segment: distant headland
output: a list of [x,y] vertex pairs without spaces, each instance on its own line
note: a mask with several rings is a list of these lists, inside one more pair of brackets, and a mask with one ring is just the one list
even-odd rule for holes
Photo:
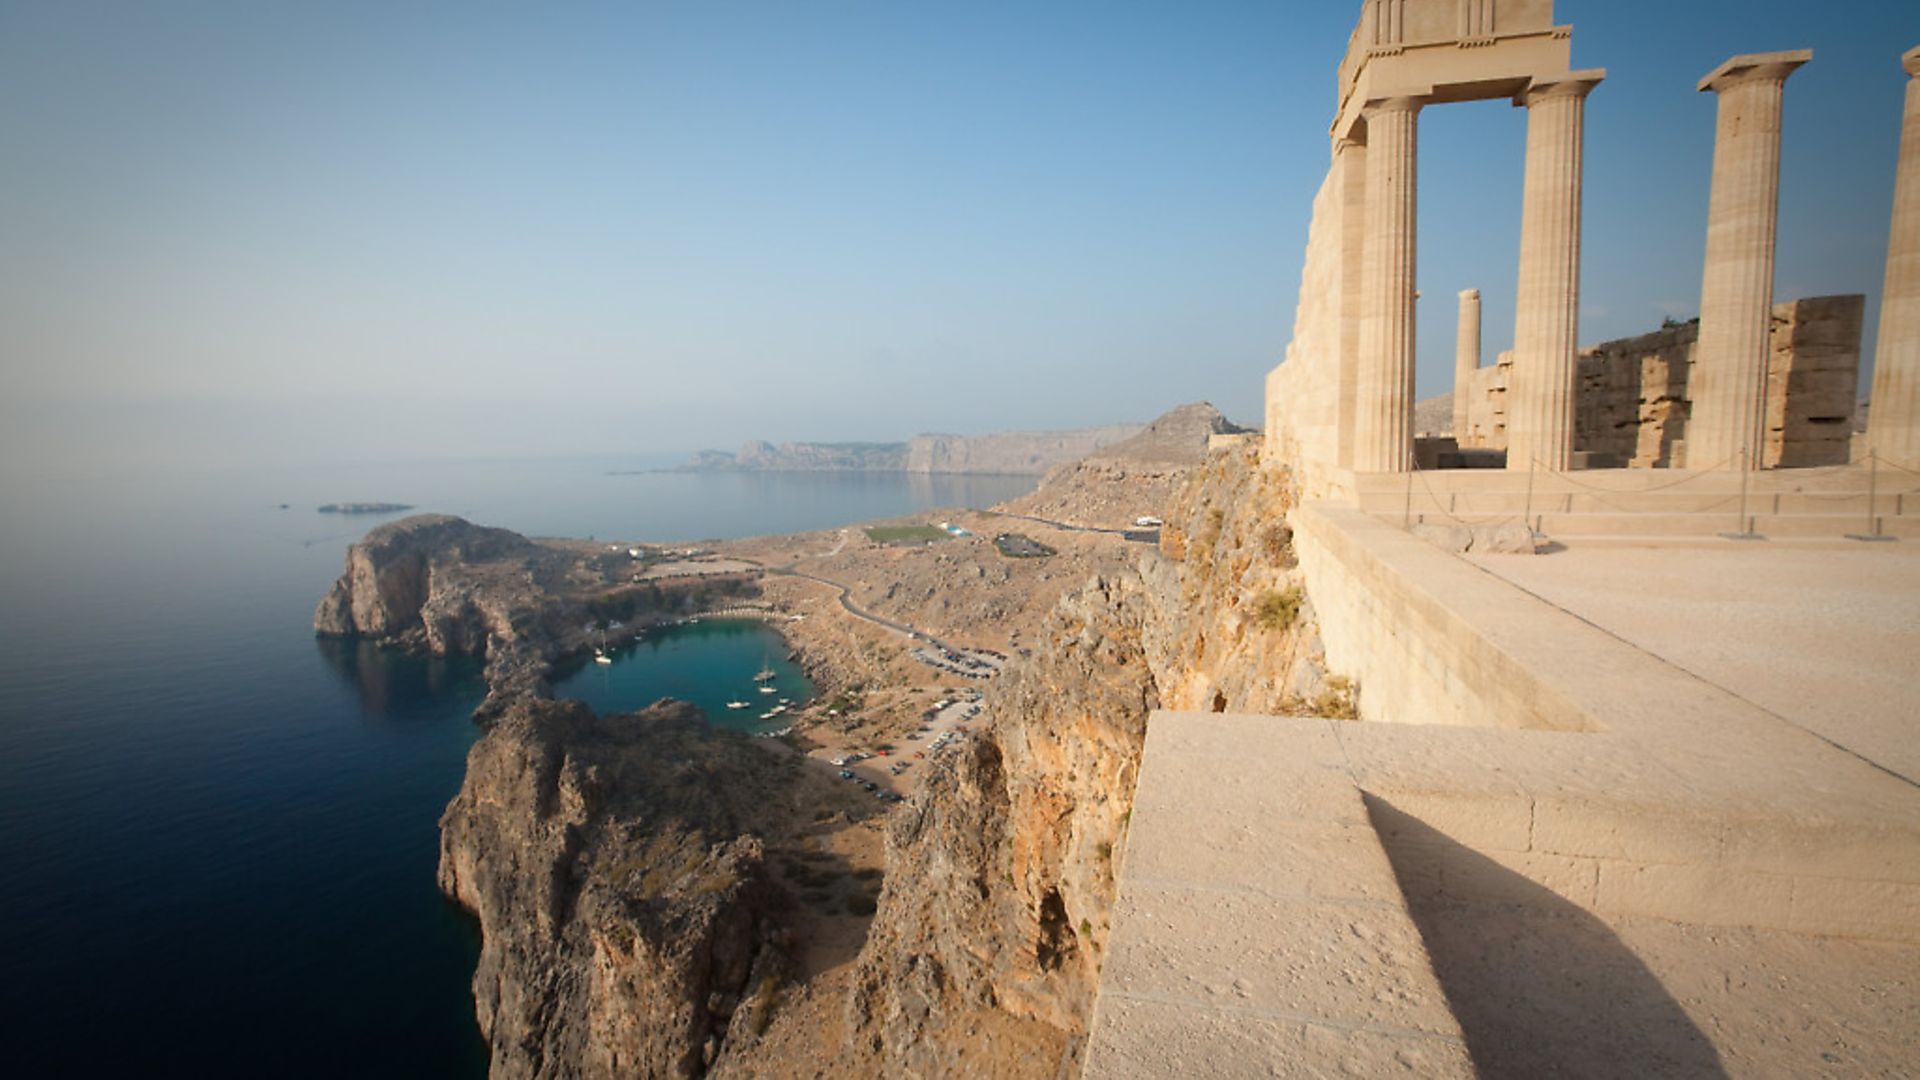
[[1145,424],[1117,424],[1064,431],[995,433],[977,436],[922,434],[904,442],[749,442],[736,452],[708,450],[669,471],[686,472],[798,471],[943,473],[950,474],[1044,475],[1052,467],[1081,459],[1141,433]]

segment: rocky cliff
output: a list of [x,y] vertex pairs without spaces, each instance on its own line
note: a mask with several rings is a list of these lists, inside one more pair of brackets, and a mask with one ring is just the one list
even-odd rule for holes
[[846,1006],[849,1042],[889,1071],[928,1076],[962,1074],[1001,1044],[1025,1047],[1026,1061],[1009,1066],[1018,1075],[1049,1076],[1074,1057],[1089,1020],[1115,895],[1114,862],[1124,848],[1131,798],[1149,711],[1156,707],[1264,712],[1307,707],[1339,711],[1339,682],[1327,678],[1283,519],[1293,495],[1286,477],[1256,470],[1257,446],[1216,454],[1194,473],[1172,507],[1161,552],[1145,555],[1137,572],[1096,579],[1060,602],[1029,659],[1016,665],[989,694],[989,709],[998,719],[949,773],[935,777],[894,819],[889,834],[887,885]]
[[740,738],[708,736],[704,719],[693,707],[665,701],[638,715],[598,717],[582,703],[521,699],[472,748],[465,783],[441,820],[440,886],[481,921],[484,945],[473,985],[480,1024],[492,1050],[491,1077],[693,1076],[764,1028],[782,986],[787,963],[778,911],[785,900],[767,875],[755,818],[770,791],[787,783],[779,761]]

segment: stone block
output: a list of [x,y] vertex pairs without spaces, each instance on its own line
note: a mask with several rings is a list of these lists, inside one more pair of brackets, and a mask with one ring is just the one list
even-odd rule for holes
[[1796,877],[1793,881],[1792,912],[1789,929],[1802,933],[1920,944],[1920,885],[1901,882],[1851,880],[1836,878]]
[[1088,1080],[1159,1080],[1170,1077],[1269,1077],[1281,1080],[1318,1080],[1331,1076],[1398,1076],[1469,1079],[1477,1075],[1460,1036],[1356,1031],[1307,1023],[1283,1014],[1244,1009],[1209,1008],[1185,1002],[1170,1002],[1103,991],[1082,1074]]
[[1397,904],[1400,898],[1394,872],[1372,829],[1366,826],[1228,818],[1223,816],[1151,814],[1135,818],[1128,837],[1123,872],[1128,883],[1171,885],[1203,883],[1285,897],[1309,897]]
[[1781,874],[1901,882],[1920,886],[1920,825],[1902,828],[1891,824],[1788,821],[1732,821],[1725,831],[1724,862],[1738,868]]
[[1129,884],[1114,907],[1115,932],[1102,973],[1102,992],[1220,1007],[1283,1010],[1306,1022],[1450,1035],[1458,1030],[1431,966],[1418,930],[1401,906],[1282,900],[1257,894]]
[[1711,864],[1720,862],[1724,846],[1724,825],[1706,814],[1681,814],[1673,807],[1654,804],[1623,804],[1584,798],[1540,798],[1533,805],[1533,851],[1636,862],[1686,864]]
[[1794,880],[1784,876],[1737,870],[1715,865],[1660,865],[1605,861],[1600,864],[1595,909],[1602,912],[1649,916],[1680,922],[1789,930],[1793,912]]
[[1244,757],[1252,746],[1264,760],[1336,766],[1345,760],[1328,720],[1321,719],[1223,713],[1162,711],[1151,713],[1148,723],[1147,745],[1155,754]]
[[1267,761],[1259,771],[1235,767],[1235,757],[1164,754],[1154,754],[1144,765],[1134,800],[1135,817],[1159,811],[1194,818],[1202,813],[1212,820],[1282,821],[1291,820],[1366,825],[1365,811],[1351,779],[1341,770],[1302,762]]
[[1441,892],[1445,897],[1465,902],[1505,905],[1527,905],[1541,902],[1539,889],[1584,908],[1592,908],[1596,901],[1600,861],[1594,859],[1502,851],[1484,850],[1472,852],[1472,857],[1444,859],[1439,864]]
[[[1453,841],[1476,850],[1515,852],[1527,852],[1530,839],[1531,808],[1523,798],[1500,798],[1461,792],[1431,791],[1397,791],[1383,796],[1393,807]],[[1383,842],[1394,842],[1391,824],[1381,824]]]

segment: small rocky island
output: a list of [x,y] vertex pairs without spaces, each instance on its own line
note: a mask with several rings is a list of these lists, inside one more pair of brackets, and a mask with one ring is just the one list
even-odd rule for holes
[[413,509],[412,505],[386,502],[347,502],[326,504],[317,508],[317,512],[333,514],[354,515],[365,515],[395,513],[407,511]]

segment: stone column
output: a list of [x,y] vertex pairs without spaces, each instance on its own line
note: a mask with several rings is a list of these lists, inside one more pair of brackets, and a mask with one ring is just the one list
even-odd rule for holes
[[1402,472],[1412,468],[1412,384],[1414,367],[1416,234],[1417,120],[1422,101],[1409,97],[1383,100],[1366,106],[1367,138],[1366,242],[1362,282],[1354,468],[1356,472]]
[[1481,297],[1478,289],[1468,289],[1459,293],[1459,305],[1453,409],[1453,433],[1459,447],[1469,446],[1470,410],[1472,383],[1480,363],[1481,349]]
[[1581,231],[1584,106],[1586,96],[1604,77],[1604,71],[1582,71],[1548,83],[1537,82],[1515,99],[1529,111],[1514,353],[1508,401],[1508,469],[1524,471],[1535,466],[1560,472],[1572,467]]
[[1920,46],[1906,52],[1902,60],[1910,79],[1907,84],[1888,254],[1876,351],[1868,434],[1869,446],[1879,455],[1920,470]]
[[1701,304],[1701,327],[1689,379],[1691,409],[1686,438],[1688,467],[1696,469],[1736,469],[1762,461],[1763,413],[1777,214],[1782,100],[1785,79],[1812,57],[1810,50],[1733,57],[1703,79],[1698,89],[1720,95]]
[[1362,317],[1361,283],[1364,275],[1366,224],[1366,144],[1345,138],[1336,147],[1335,166],[1339,171],[1339,196],[1341,212],[1339,306],[1339,378],[1337,406],[1337,460],[1340,468],[1353,468],[1360,364],[1359,334]]

